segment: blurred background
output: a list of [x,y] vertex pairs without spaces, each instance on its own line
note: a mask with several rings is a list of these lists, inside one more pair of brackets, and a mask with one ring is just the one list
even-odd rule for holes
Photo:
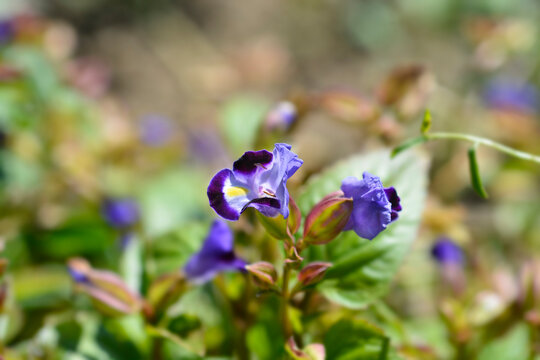
[[[378,0],[214,1],[0,0],[0,168],[1,196],[0,239],[8,268],[2,297],[9,326],[0,326],[4,345],[17,349],[42,349],[50,341],[45,330],[62,322],[62,311],[73,297],[65,260],[82,255],[98,267],[130,272],[134,269],[119,262],[133,237],[144,238],[142,253],[145,270],[151,277],[179,268],[198,247],[214,214],[207,204],[206,189],[210,176],[249,149],[270,148],[274,142],[289,142],[305,163],[292,182],[293,190],[318,171],[351,154],[395,145],[417,134],[425,108],[431,109],[433,130],[463,132],[487,137],[524,151],[540,154],[540,51],[539,34],[540,3],[535,0]],[[487,148],[479,149],[479,162],[489,199],[481,199],[470,186],[467,159],[468,142],[440,141],[423,146],[431,160],[429,193],[420,233],[385,300],[403,324],[411,343],[423,346],[435,358],[446,358],[473,330],[499,316],[509,303],[522,301],[529,282],[535,283],[533,298],[540,302],[540,281],[534,277],[540,254],[540,165],[517,160]],[[430,253],[434,243],[443,236],[461,246],[465,254],[458,274],[448,274]],[[104,203],[132,200],[133,220],[125,226],[112,219]],[[208,348],[227,351],[214,310],[205,321],[215,327],[202,336]],[[530,317],[535,330],[540,322],[538,305]],[[449,326],[448,319],[461,319]],[[403,340],[397,328],[395,338]]]

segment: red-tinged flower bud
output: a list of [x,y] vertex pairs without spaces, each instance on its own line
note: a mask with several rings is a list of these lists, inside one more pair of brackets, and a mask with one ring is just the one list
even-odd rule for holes
[[299,272],[298,276],[298,280],[304,287],[318,283],[322,280],[327,270],[333,264],[326,262],[314,262],[307,265]]
[[428,98],[435,88],[436,84],[434,76],[424,68],[418,65],[408,65],[395,68],[380,85],[377,91],[377,96],[380,102],[385,105],[394,107],[397,112],[400,116],[405,118],[413,116],[423,109]]
[[522,267],[520,272],[519,281],[520,287],[519,296],[518,300],[521,306],[525,309],[529,309],[537,307],[540,303],[540,280],[537,275],[540,271],[540,262],[536,261],[527,261]]
[[326,356],[325,348],[323,344],[316,343],[310,344],[303,348],[304,349],[299,349],[295,342],[293,337],[290,337],[285,346],[286,351],[290,355],[292,359],[297,360],[325,360]]
[[377,104],[372,100],[364,96],[350,92],[340,91],[331,91],[321,95],[319,99],[319,106],[324,110],[334,117],[340,120],[350,122],[367,122],[375,119],[380,115],[380,110]]
[[175,271],[175,272],[164,274],[153,281],[148,289],[147,300],[152,307],[154,311],[159,313],[165,310],[179,298],[184,293],[187,284],[185,276],[179,271]]
[[325,244],[336,238],[346,225],[353,209],[353,204],[352,199],[344,197],[342,192],[336,192],[325,197],[317,204],[313,208],[306,218],[304,226],[304,242],[307,244]]
[[120,277],[112,272],[100,270],[94,270],[86,260],[78,258],[68,260],[68,269],[75,283],[75,290],[89,296],[98,310],[109,316],[115,316],[131,314],[138,312],[141,308],[143,303],[138,294],[131,291]]
[[269,289],[274,288],[277,280],[277,273],[275,267],[271,263],[265,262],[258,262],[245,266],[246,269],[250,274],[253,280],[257,286],[263,289]]

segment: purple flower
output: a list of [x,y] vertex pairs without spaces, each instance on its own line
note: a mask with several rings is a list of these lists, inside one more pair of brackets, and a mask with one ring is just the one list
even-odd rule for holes
[[402,210],[400,203],[400,199],[394,187],[384,188],[379,177],[364,172],[362,181],[352,177],[348,177],[343,180],[341,188],[345,196],[353,199],[353,210],[344,231],[349,230],[354,230],[359,236],[370,240],[374,238],[382,231],[386,228],[388,224],[398,218],[398,212]]
[[108,223],[112,226],[116,228],[126,228],[133,225],[138,221],[139,217],[139,209],[137,204],[134,200],[130,199],[106,199],[102,207],[102,212],[103,216]]
[[164,144],[170,139],[173,132],[173,126],[171,122],[168,118],[158,115],[147,115],[141,119],[139,126],[140,130],[140,135],[141,141],[150,146],[159,146]]
[[492,108],[504,110],[511,110],[528,113],[535,112],[538,110],[540,102],[540,96],[538,91],[534,86],[522,83],[513,79],[499,79],[489,83],[484,92],[483,97],[486,104]]
[[14,26],[13,21],[8,19],[9,20],[0,20],[0,44],[6,43],[10,41],[13,38],[14,34]]
[[282,101],[275,105],[275,107],[271,109],[267,116],[265,123],[268,130],[273,130],[277,129],[279,130],[286,131],[293,124],[297,117],[298,113],[297,109],[294,103],[287,101]]
[[451,239],[444,237],[438,239],[431,249],[431,254],[436,261],[441,264],[455,264],[459,265],[463,264],[464,260],[464,256],[461,247],[451,240]]
[[245,271],[246,262],[235,255],[233,247],[233,234],[225,221],[221,220],[215,220],[210,229],[209,233],[202,246],[201,250],[190,258],[184,268],[187,278],[196,283],[202,283],[208,281],[219,272],[236,270]]
[[291,149],[291,145],[277,143],[272,153],[265,150],[245,152],[233,165],[233,169],[223,169],[214,176],[208,187],[207,194],[212,208],[222,217],[229,220],[238,220],[240,214],[249,207],[253,207],[266,216],[272,217],[282,214],[286,219],[289,214],[288,206],[289,196],[286,186],[287,180],[299,169],[303,162]]

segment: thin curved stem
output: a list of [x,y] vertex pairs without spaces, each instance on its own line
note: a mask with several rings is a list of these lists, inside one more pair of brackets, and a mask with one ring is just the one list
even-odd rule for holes
[[520,151],[497,142],[485,138],[472,135],[458,133],[440,132],[433,133],[428,133],[422,136],[428,140],[441,139],[449,139],[469,141],[475,143],[487,146],[495,149],[507,154],[521,159],[535,162],[540,164],[540,156],[534,155],[526,152]]
[[290,321],[288,315],[288,307],[290,295],[289,292],[289,284],[290,272],[291,268],[289,263],[285,262],[282,277],[283,275],[282,284],[282,292],[281,290],[282,300],[281,318],[284,333],[286,340],[292,335],[292,331]]

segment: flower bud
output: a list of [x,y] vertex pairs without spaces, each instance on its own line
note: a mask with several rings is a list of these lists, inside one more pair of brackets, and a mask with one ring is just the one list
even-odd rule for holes
[[319,106],[324,110],[334,117],[340,120],[350,122],[365,122],[373,120],[379,116],[380,110],[377,104],[372,100],[366,97],[351,92],[341,91],[331,91],[321,95],[319,99]]
[[304,226],[304,242],[307,244],[317,244],[315,245],[325,244],[336,238],[346,225],[353,209],[353,204],[352,199],[345,198],[342,192],[336,192],[325,197],[317,204],[314,207],[306,218]]
[[538,276],[540,269],[540,262],[536,261],[526,261],[521,268],[519,278],[519,295],[518,300],[520,305],[525,309],[530,309],[538,307],[540,303],[540,280]]
[[293,337],[290,337],[285,346],[287,353],[295,360],[325,360],[326,356],[325,348],[323,344],[316,343],[310,344],[300,350],[296,344]]
[[326,262],[313,262],[304,267],[298,274],[298,280],[304,287],[318,283],[322,280],[327,270],[333,264]]
[[166,310],[166,308],[175,302],[182,294],[186,289],[186,280],[184,275],[178,271],[165,274],[159,277],[152,282],[149,287],[147,297],[149,304],[153,307],[156,312],[160,312]]
[[250,274],[252,278],[256,285],[263,289],[269,289],[274,287],[276,283],[277,279],[277,273],[275,267],[271,263],[265,262],[258,262],[248,265],[246,265],[246,269]]
[[73,258],[68,261],[68,269],[75,283],[75,290],[89,296],[96,307],[106,315],[111,316],[116,316],[136,313],[142,308],[142,301],[138,295],[130,290],[120,277],[112,272],[100,270],[94,270],[86,260],[78,258]]

